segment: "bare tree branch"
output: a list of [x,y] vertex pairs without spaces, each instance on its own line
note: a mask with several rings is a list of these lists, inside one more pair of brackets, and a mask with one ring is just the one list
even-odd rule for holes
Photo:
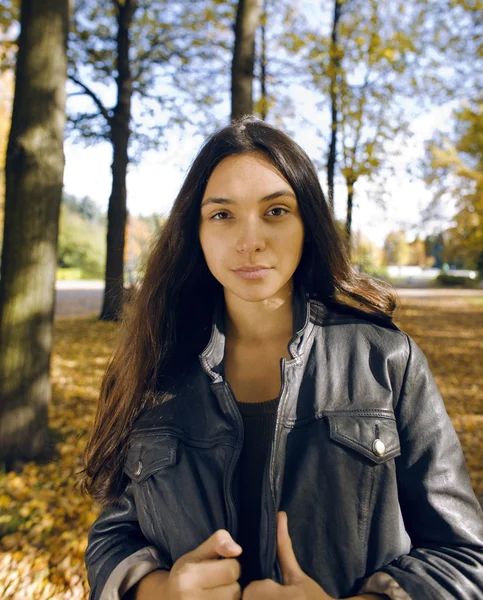
[[[82,92],[80,91],[81,92],[76,92],[68,93],[67,96],[69,98],[77,96],[83,96],[87,94],[83,91]],[[99,112],[98,114],[100,114]]]
[[84,94],[90,96],[95,103],[103,117],[105,118],[109,126],[111,126],[111,117],[109,114],[109,109],[106,108],[98,96],[88,86],[83,83],[73,75],[69,75],[69,79],[79,86],[84,90]]

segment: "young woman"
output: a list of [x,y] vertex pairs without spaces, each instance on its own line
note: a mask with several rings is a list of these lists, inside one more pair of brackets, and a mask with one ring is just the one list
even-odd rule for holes
[[168,218],[150,253],[143,282],[125,309],[119,343],[105,374],[93,432],[85,451],[85,474],[80,486],[104,507],[90,531],[85,558],[92,599],[195,600],[327,600],[333,598],[413,600],[475,600],[483,598],[483,522],[456,435],[420,348],[390,320],[396,303],[390,287],[353,272],[311,162],[301,148],[279,130],[252,118],[245,118],[210,136],[194,161]]

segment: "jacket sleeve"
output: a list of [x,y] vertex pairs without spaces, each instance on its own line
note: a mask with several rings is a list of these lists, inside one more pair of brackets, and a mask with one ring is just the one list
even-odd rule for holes
[[143,577],[155,569],[170,569],[169,557],[163,554],[160,548],[152,545],[144,536],[139,525],[132,489],[132,484],[130,480],[125,490],[116,504],[103,510],[89,531],[87,548],[85,554],[85,561],[90,589],[89,600],[118,600]]
[[411,539],[412,547],[409,553],[384,566],[378,573],[386,573],[414,600],[481,600],[483,596],[483,513],[473,491],[460,444],[424,355],[420,348],[408,336],[409,356],[400,395],[395,410],[401,445],[401,454],[396,460],[399,500],[406,529]]

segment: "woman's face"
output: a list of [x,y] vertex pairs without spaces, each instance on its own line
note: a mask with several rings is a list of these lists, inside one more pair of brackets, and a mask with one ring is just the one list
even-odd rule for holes
[[[201,204],[199,235],[202,249],[210,271],[225,289],[225,293],[230,292],[247,301],[259,301],[272,297],[289,284],[302,256],[304,233],[304,228],[294,191],[281,174],[260,152],[228,157],[218,164],[209,178]],[[242,271],[254,267],[260,267],[254,272]]]

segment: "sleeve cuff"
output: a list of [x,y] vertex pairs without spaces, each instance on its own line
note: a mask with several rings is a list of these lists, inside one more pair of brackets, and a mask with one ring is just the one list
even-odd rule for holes
[[388,574],[384,572],[376,572],[365,580],[365,581],[361,588],[359,589],[358,594],[367,593],[375,593],[384,594],[392,600],[412,600],[408,593],[401,588],[397,581]]
[[99,600],[120,600],[124,594],[145,576],[154,570],[164,568],[157,549],[155,546],[149,546],[139,550],[126,558],[117,565],[107,580],[100,597]]

